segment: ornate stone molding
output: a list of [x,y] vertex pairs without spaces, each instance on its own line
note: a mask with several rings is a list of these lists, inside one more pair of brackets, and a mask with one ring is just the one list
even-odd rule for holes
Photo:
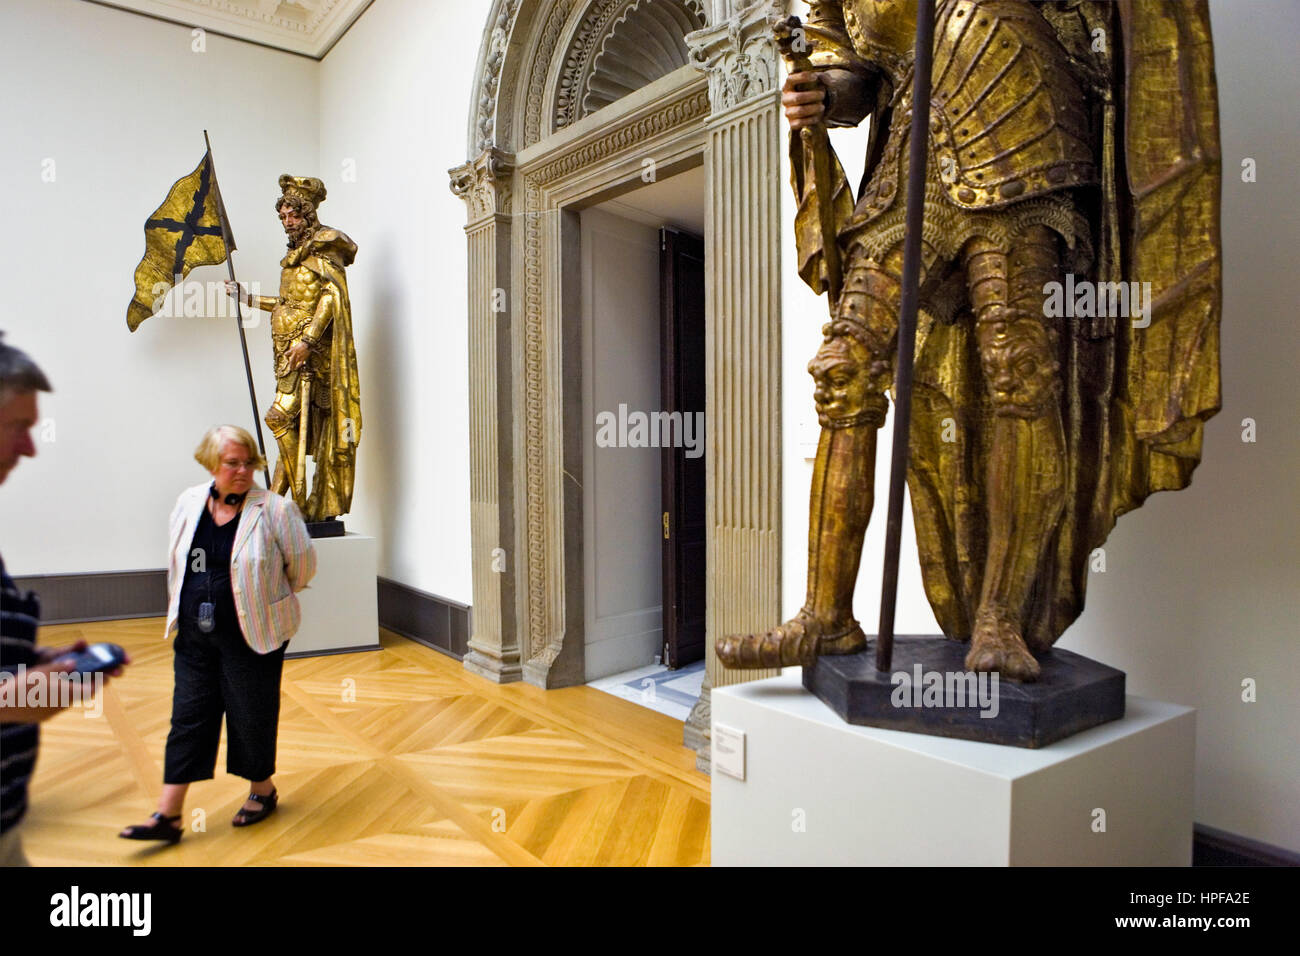
[[571,13],[576,0],[555,0],[542,29],[533,57],[527,90],[521,149],[539,141],[543,134],[542,126],[547,76],[565,25]]
[[[541,222],[538,214],[524,216],[524,379],[526,525],[528,604],[527,629],[521,640],[522,659],[527,662],[546,654],[545,637],[548,618],[544,470],[544,381]],[[540,210],[541,187],[538,178],[527,177],[524,188],[526,209],[533,214]],[[541,660],[537,664],[545,666],[551,661]],[[552,662],[557,652],[553,649],[550,654]]]
[[691,34],[686,38],[690,49],[692,62],[709,76],[710,97],[714,114],[721,114],[742,104],[754,97],[777,89],[779,85],[779,56],[772,33],[771,20],[783,13],[786,5],[782,0],[761,0],[733,14],[724,21]]
[[321,59],[369,4],[372,0],[112,0],[110,5],[169,20],[224,33],[287,51]]
[[570,42],[564,57],[564,65],[557,85],[554,112],[554,129],[566,128],[583,115],[580,111],[595,54],[599,49],[602,38],[607,35],[609,24],[632,0],[597,0],[582,21]]
[[508,155],[494,148],[488,148],[476,160],[448,170],[451,191],[467,202],[469,223],[493,214],[507,214],[511,213],[512,199],[513,161]]
[[500,77],[506,54],[507,47],[522,0],[500,0],[483,61],[474,121],[475,144],[474,151],[480,152],[495,145],[495,128]]
[[615,126],[609,133],[568,153],[541,168],[529,178],[543,184],[560,178],[586,165],[603,161],[612,155],[635,146],[654,136],[662,134],[709,113],[709,100],[706,92],[701,91],[669,102],[653,113],[626,124]]

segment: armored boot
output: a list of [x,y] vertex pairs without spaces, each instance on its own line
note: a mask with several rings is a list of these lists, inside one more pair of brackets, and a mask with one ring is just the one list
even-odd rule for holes
[[296,396],[280,392],[264,418],[277,444],[278,456],[269,490],[282,496],[293,497],[297,459],[298,437],[293,416],[296,410]]
[[1066,449],[1059,400],[1060,388],[1056,330],[1041,308],[1041,288],[1058,273],[1055,235],[1044,227],[1034,227],[1011,254],[983,240],[974,243],[967,260],[968,281],[977,314],[976,328],[987,391],[993,408],[992,439],[988,460],[986,497],[988,542],[981,593],[965,665],[973,671],[996,671],[1009,680],[1031,682],[1038,678],[1041,669],[1023,638],[1030,597],[1064,509]]
[[808,368],[817,382],[816,397],[822,427],[814,469],[810,501],[807,601],[795,618],[765,633],[727,636],[717,641],[717,658],[728,668],[749,669],[812,664],[818,654],[851,654],[866,648],[866,637],[852,614],[852,596],[859,568],[863,541],[873,504],[873,485],[877,431],[884,420],[886,404],[883,392],[874,390],[870,356],[864,346],[845,330],[841,322],[826,328],[826,340]]
[[1023,623],[1026,619],[1028,600],[1047,548],[1051,546],[1064,504],[1063,456],[1064,444],[1059,416],[1048,414],[1033,420],[1000,417],[996,422],[988,476],[989,542],[979,608],[973,625],[971,647],[966,658],[966,668],[977,671],[996,671],[1009,680],[1031,682],[1039,678],[1040,668],[1023,639]]

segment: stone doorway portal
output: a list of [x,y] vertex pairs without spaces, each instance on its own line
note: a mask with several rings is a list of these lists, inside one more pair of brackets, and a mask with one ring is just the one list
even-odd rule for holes
[[573,263],[578,255],[580,209],[642,186],[647,169],[665,178],[702,162],[707,182],[706,435],[708,680],[686,728],[686,742],[708,767],[709,688],[765,674],[731,675],[721,671],[711,649],[716,635],[765,628],[780,616],[780,149],[778,60],[768,24],[784,3],[684,0],[495,0],[484,30],[469,119],[468,162],[450,171],[452,187],[468,207],[473,624],[465,668],[495,681],[524,680],[550,689],[584,681],[583,552],[582,435],[581,307]]

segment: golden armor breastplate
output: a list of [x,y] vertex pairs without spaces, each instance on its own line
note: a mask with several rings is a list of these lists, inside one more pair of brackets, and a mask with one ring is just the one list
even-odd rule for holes
[[936,30],[930,133],[934,153],[949,199],[964,208],[991,208],[1061,189],[1098,183],[1086,97],[1067,55],[1048,22],[1025,0],[951,0],[940,7]]
[[318,304],[321,292],[321,279],[304,265],[283,268],[278,302],[272,312],[272,335],[289,335],[299,332],[311,319]]
[[[947,201],[968,210],[996,208],[1056,191],[1098,182],[1085,95],[1050,25],[1027,0],[943,0],[938,4],[932,81],[930,182],[938,180]],[[891,208],[905,181],[907,127],[910,122],[913,27],[907,24],[907,15],[915,16],[915,0],[843,0],[844,22],[856,49],[886,69],[894,80],[895,100],[886,149],[855,217],[860,221],[880,216]]]

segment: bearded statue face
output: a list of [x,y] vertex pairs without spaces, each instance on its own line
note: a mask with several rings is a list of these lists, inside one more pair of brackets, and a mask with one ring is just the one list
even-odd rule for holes
[[283,203],[278,208],[278,214],[285,232],[289,239],[290,248],[299,246],[309,235],[313,225],[311,217],[300,212],[293,204]]

